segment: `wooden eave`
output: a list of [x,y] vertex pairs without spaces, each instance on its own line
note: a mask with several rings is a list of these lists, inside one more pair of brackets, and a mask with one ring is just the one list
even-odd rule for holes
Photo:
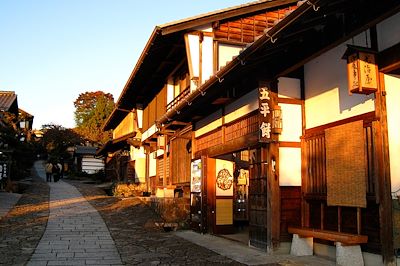
[[265,9],[269,9],[281,6],[292,4],[298,2],[298,0],[266,0],[262,1],[257,1],[229,8],[223,9],[208,13],[182,20],[173,22],[167,24],[161,25],[161,34],[165,35],[188,29],[206,25],[213,22],[232,18],[256,12]]
[[122,149],[127,146],[129,146],[128,142],[128,139],[133,138],[137,135],[137,131],[130,133],[123,136],[119,138],[115,139],[109,141],[100,148],[96,153],[97,156],[106,154],[109,152],[114,152],[118,150]]
[[211,103],[231,88],[236,87],[236,95],[232,98],[236,99],[256,88],[259,80],[271,80],[278,77],[287,76],[304,66],[307,62],[371,27],[400,10],[400,2],[393,0],[384,0],[377,2],[373,0],[315,0],[305,2],[268,31],[256,41],[245,49],[234,59],[203,84],[195,91],[188,95],[186,99],[165,114],[157,123],[166,124],[174,120],[185,122],[195,122],[192,117],[197,117],[196,121],[221,107]]
[[292,4],[297,2],[297,0],[262,0],[220,10],[158,26],[155,27],[124,87],[118,99],[114,110],[103,126],[103,130],[113,129],[121,122],[124,117],[123,113],[117,110],[118,108],[127,109],[131,109],[136,108],[137,103],[143,106],[147,105],[165,83],[168,76],[174,68],[186,55],[184,40],[183,36],[187,30],[213,22],[256,12],[265,9]]

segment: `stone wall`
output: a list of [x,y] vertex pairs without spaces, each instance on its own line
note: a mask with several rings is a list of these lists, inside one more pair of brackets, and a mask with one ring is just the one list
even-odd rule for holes
[[182,197],[178,198],[163,198],[151,197],[151,206],[161,217],[166,223],[177,223],[179,228],[188,228],[189,224],[190,214],[190,199]]

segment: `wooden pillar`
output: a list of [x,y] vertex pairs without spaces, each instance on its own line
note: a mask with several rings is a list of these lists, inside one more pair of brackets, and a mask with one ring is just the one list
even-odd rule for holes
[[395,260],[393,248],[393,232],[391,186],[389,154],[388,129],[387,124],[386,95],[384,84],[384,73],[379,73],[379,83],[378,90],[375,94],[376,114],[379,122],[374,124],[374,137],[376,141],[376,152],[378,160],[378,188],[379,194],[380,232],[380,236],[382,248],[382,254],[385,265],[395,265]]
[[[268,250],[271,251],[275,248],[279,247],[280,239],[281,205],[280,193],[279,178],[279,134],[271,134],[271,142],[267,144],[263,144],[261,151],[261,160],[263,163],[263,174],[266,174],[267,178],[267,242]],[[278,104],[277,83],[277,79],[266,84],[271,91],[270,96],[271,102],[273,105]]]

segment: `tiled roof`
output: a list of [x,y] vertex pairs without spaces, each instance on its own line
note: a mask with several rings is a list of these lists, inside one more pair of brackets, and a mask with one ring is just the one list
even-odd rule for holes
[[16,100],[17,99],[17,95],[12,91],[0,91],[0,111],[8,111],[12,105]]
[[182,23],[183,23],[197,19],[215,15],[225,12],[226,12],[254,5],[267,2],[273,2],[273,0],[258,0],[260,1],[255,1],[230,7],[217,10],[197,15],[182,19],[174,21],[159,25],[161,28]]
[[94,155],[96,154],[97,147],[85,146],[79,146],[77,145],[75,150],[75,154],[79,154]]

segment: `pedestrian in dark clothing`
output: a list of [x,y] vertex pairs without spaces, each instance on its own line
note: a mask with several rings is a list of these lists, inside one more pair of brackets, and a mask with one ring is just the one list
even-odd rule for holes
[[57,182],[59,179],[59,172],[60,170],[56,162],[55,164],[54,162],[52,170],[54,181],[55,182]]
[[46,182],[51,182],[51,180],[53,169],[53,164],[49,161],[48,161],[45,166],[46,178]]

